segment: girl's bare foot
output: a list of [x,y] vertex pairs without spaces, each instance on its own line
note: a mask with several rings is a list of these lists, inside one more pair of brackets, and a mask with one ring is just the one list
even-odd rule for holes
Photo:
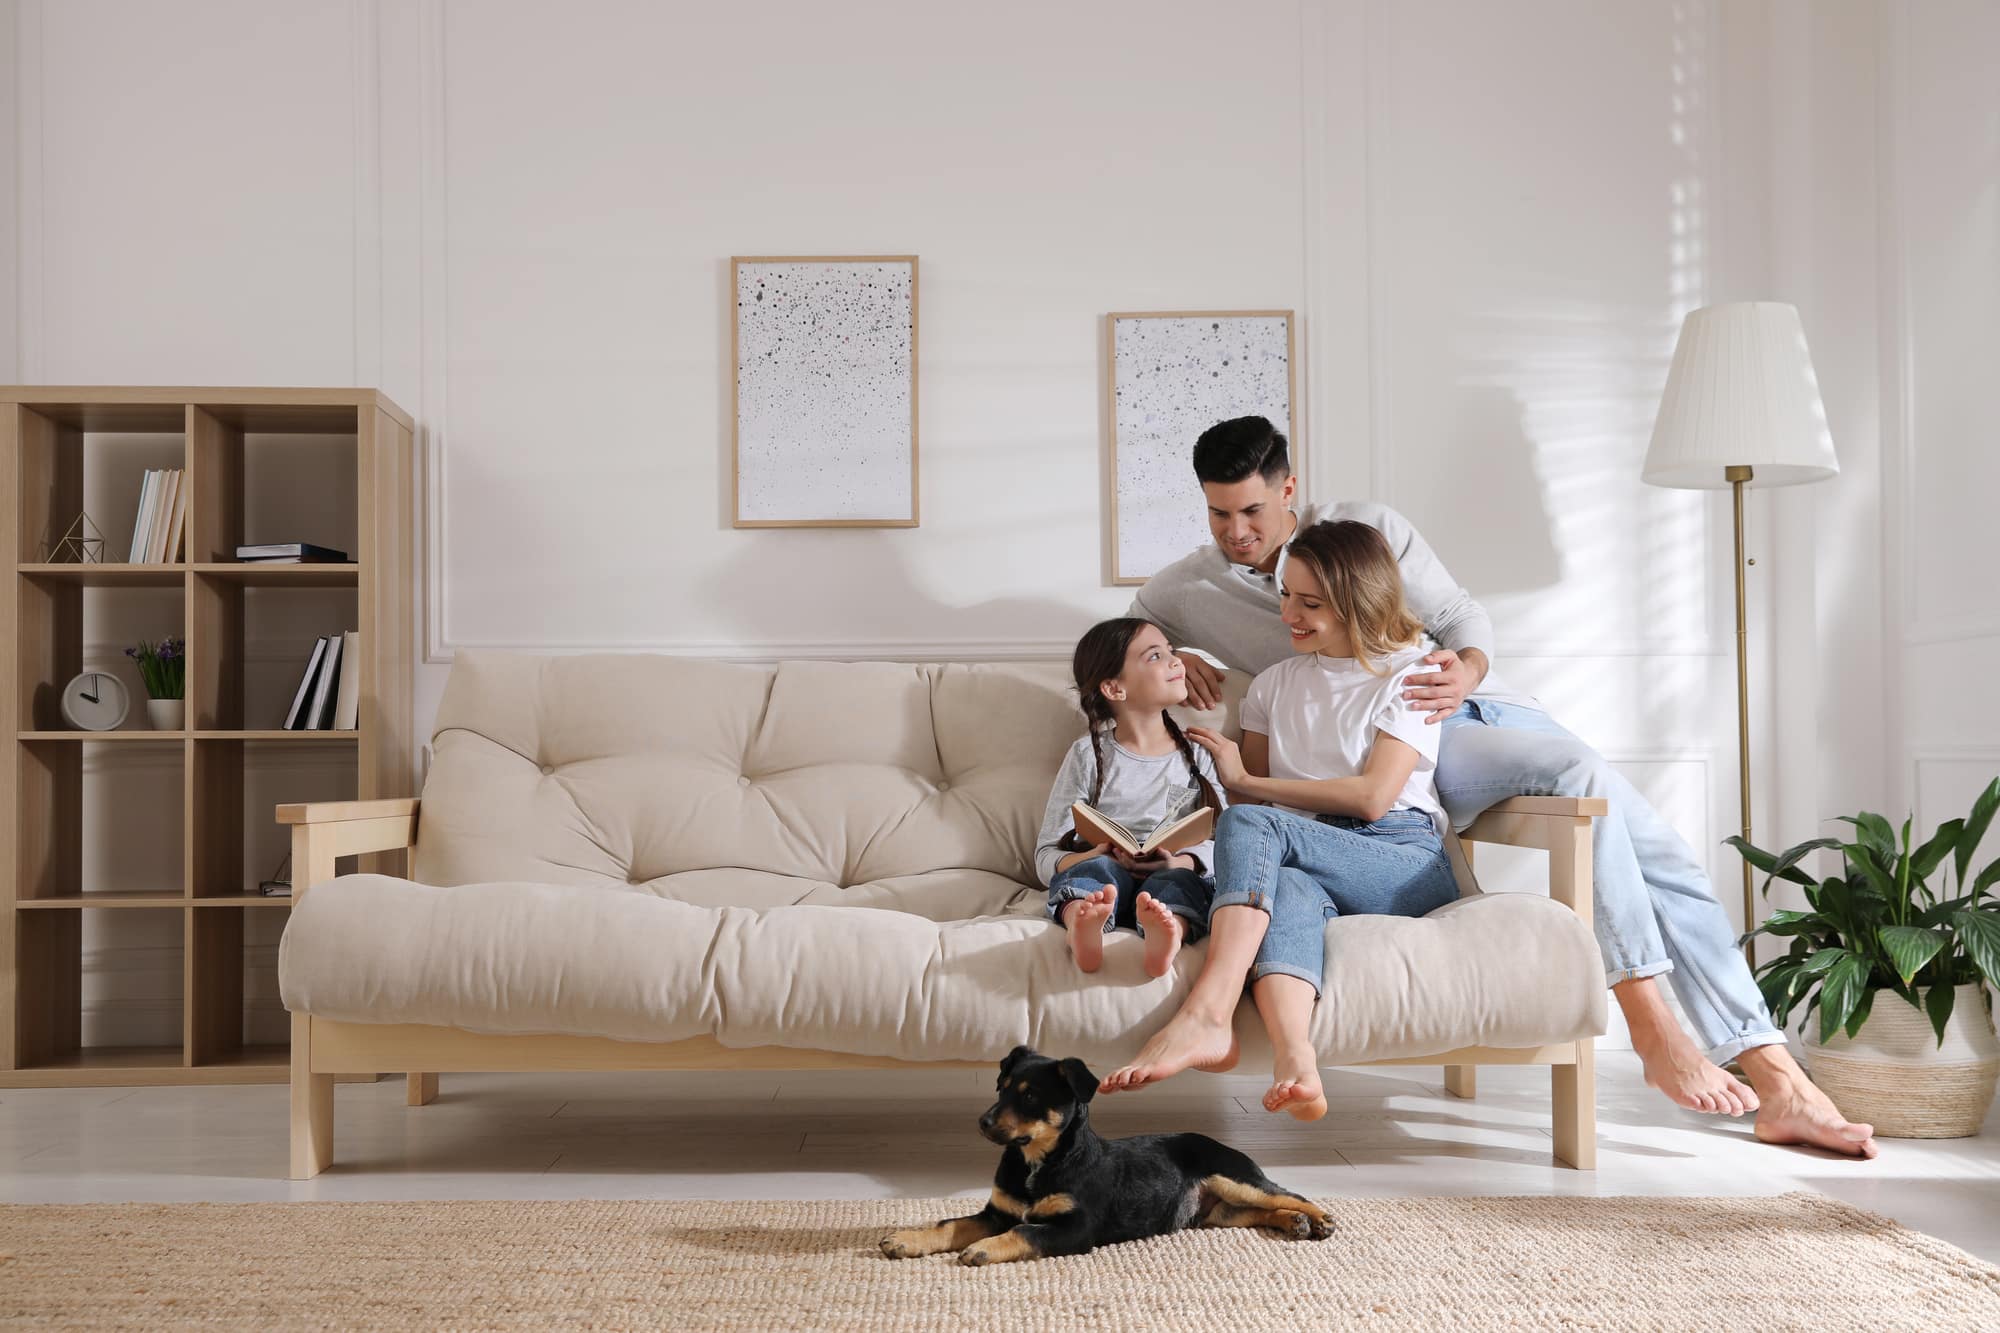
[[1099,1084],[1101,1094],[1139,1088],[1192,1067],[1215,1071],[1231,1069],[1238,1059],[1238,1045],[1232,1026],[1233,1013],[1221,1016],[1203,1015],[1185,1008],[1144,1046],[1133,1062],[1114,1071]]
[[1629,1026],[1634,1048],[1642,1061],[1645,1080],[1679,1106],[1704,1113],[1739,1116],[1759,1109],[1758,1095],[1749,1087],[1707,1059],[1669,1013],[1661,1023],[1642,1022]]
[[1274,1082],[1263,1098],[1263,1105],[1268,1112],[1286,1111],[1295,1118],[1304,1121],[1316,1120],[1326,1115],[1327,1107],[1317,1063],[1317,1053],[1309,1046],[1281,1051],[1274,1062]]
[[1770,1144],[1810,1146],[1865,1161],[1878,1155],[1871,1125],[1848,1121],[1821,1089],[1810,1081],[1782,1045],[1747,1049],[1739,1059],[1746,1072],[1759,1084],[1765,1094],[1752,1131],[1759,1140]]
[[1101,967],[1105,924],[1115,910],[1116,890],[1108,885],[1083,898],[1073,900],[1063,906],[1063,921],[1068,932],[1072,954],[1080,970],[1092,974]]
[[1148,893],[1140,892],[1136,902],[1138,919],[1145,940],[1144,967],[1148,975],[1156,978],[1167,975],[1183,943],[1186,929],[1181,918]]

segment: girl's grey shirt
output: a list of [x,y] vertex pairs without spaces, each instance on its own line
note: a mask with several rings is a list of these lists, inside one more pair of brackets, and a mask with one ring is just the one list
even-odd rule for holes
[[[1100,738],[1108,769],[1099,798],[1092,804],[1142,839],[1154,828],[1194,809],[1202,800],[1201,791],[1179,750],[1160,756],[1142,756],[1120,746],[1108,730]],[[1072,744],[1055,779],[1039,832],[1034,867],[1045,886],[1055,877],[1058,862],[1069,853],[1059,842],[1074,827],[1073,802],[1089,801],[1097,767],[1089,735]],[[1227,798],[1214,769],[1212,755],[1190,741],[1201,773],[1208,779],[1220,803],[1227,806]],[[1182,849],[1199,860],[1204,875],[1213,873],[1213,840]]]

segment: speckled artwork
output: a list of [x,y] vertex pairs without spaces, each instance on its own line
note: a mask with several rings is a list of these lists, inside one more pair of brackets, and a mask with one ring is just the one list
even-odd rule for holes
[[1138,584],[1166,565],[1211,540],[1204,517],[1203,498],[1191,466],[1192,449],[1201,432],[1221,420],[1254,413],[1269,417],[1288,437],[1292,434],[1291,316],[1288,312],[1244,314],[1112,315],[1112,411],[1115,469],[1111,519],[1115,533],[1113,582]]
[[739,526],[834,524],[910,526],[916,522],[914,405],[916,262],[914,258],[842,260],[740,259],[735,262],[736,522]]

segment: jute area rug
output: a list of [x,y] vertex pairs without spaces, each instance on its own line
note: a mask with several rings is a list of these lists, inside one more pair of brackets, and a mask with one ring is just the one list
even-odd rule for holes
[[2000,1271],[1946,1244],[1820,1195],[1756,1198],[1501,1198],[1332,1200],[1336,1237],[1316,1244],[1236,1230],[1193,1231],[1074,1257],[971,1270],[944,1256],[892,1262],[875,1248],[885,1232],[971,1210],[965,1200],[765,1202],[479,1202],[13,1206],[0,1208],[0,1321],[26,1326],[293,1328],[530,1327],[828,1329],[1199,1329],[1204,1330],[1582,1328],[2000,1329]]

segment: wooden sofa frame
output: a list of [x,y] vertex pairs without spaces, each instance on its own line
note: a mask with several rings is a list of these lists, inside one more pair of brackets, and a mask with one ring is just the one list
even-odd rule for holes
[[[294,1012],[290,1056],[290,1177],[312,1178],[332,1163],[333,1091],[336,1075],[407,1071],[408,1105],[421,1106],[436,1098],[439,1072],[813,1070],[984,1066],[984,1062],[920,1062],[788,1047],[729,1048],[708,1036],[666,1043],[644,1043],[585,1036],[481,1034],[444,1026],[345,1022]],[[1449,844],[1462,891],[1476,891],[1470,863],[1472,842],[1525,847],[1549,852],[1549,894],[1589,924],[1592,910],[1592,819],[1607,812],[1603,798],[1515,797],[1494,806]],[[1461,1098],[1474,1097],[1477,1065],[1549,1065],[1551,1072],[1553,1155],[1561,1163],[1584,1171],[1596,1168],[1594,1037],[1523,1049],[1467,1047],[1426,1056],[1366,1062],[1375,1065],[1442,1065],[1447,1091]],[[420,800],[403,799],[280,805],[277,822],[291,826],[294,894],[296,898],[335,878],[336,857],[407,851],[415,846]]]

